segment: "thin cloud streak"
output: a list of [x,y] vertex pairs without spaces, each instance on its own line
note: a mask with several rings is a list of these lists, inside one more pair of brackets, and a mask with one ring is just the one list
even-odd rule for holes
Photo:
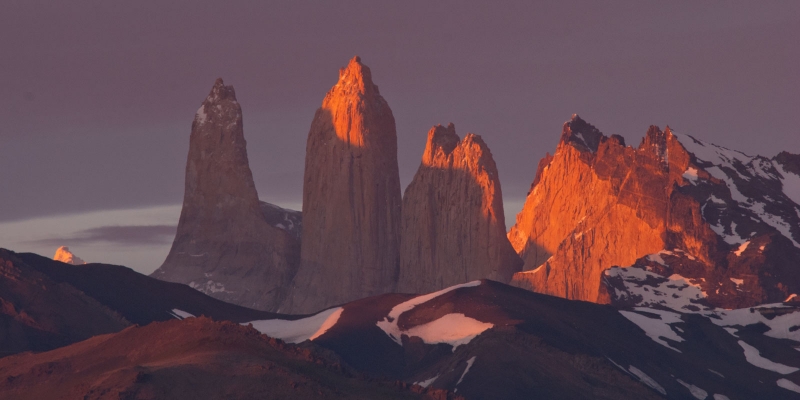
[[177,230],[177,226],[171,225],[130,225],[126,226],[115,225],[111,226],[102,226],[78,231],[71,235],[54,237],[40,239],[27,241],[27,243],[39,245],[54,246],[59,246],[90,245],[102,243],[122,245],[127,246],[137,246],[160,245],[167,244],[171,242]]

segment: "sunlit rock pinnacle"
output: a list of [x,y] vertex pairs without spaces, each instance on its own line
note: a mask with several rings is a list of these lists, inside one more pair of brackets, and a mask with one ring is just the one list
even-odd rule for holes
[[422,293],[434,291],[456,284],[486,278],[506,283],[522,266],[522,262],[507,239],[500,182],[496,166],[488,147],[479,135],[467,134],[461,141],[451,123],[448,127],[437,125],[430,130],[421,165],[404,194],[401,236],[401,259],[398,292]]
[[370,69],[356,56],[339,73],[339,80],[326,95],[312,122],[307,141],[303,196],[303,231],[300,267],[293,283],[292,294],[282,311],[293,312],[312,312],[327,306],[394,290],[398,270],[398,238],[401,204],[395,123],[391,110],[372,81]]

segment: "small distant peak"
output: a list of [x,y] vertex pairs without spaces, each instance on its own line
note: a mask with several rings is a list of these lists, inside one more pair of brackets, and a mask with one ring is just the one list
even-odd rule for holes
[[67,264],[78,265],[86,264],[86,262],[72,253],[67,246],[62,246],[57,249],[55,254],[53,258],[55,261],[59,261]]
[[337,85],[358,90],[363,93],[379,92],[377,86],[372,82],[371,71],[368,67],[361,62],[361,58],[358,56],[354,56],[349,62],[347,66],[339,70],[339,81]]

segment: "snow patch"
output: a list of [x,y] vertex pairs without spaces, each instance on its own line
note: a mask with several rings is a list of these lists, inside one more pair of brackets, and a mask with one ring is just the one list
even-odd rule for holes
[[493,327],[493,323],[485,323],[466,316],[460,313],[451,313],[443,316],[431,322],[413,327],[400,333],[412,337],[419,337],[427,344],[432,344],[445,343],[453,346],[453,353],[458,346],[469,343],[473,339],[485,331]]
[[480,285],[481,281],[473,281],[466,283],[452,286],[426,295],[418,296],[394,306],[387,316],[382,320],[377,322],[377,326],[381,329],[393,340],[402,346],[401,336],[403,332],[398,325],[398,318],[404,313],[411,310],[418,305],[422,304],[458,288],[473,287]]
[[800,393],[800,385],[798,385],[791,381],[785,378],[780,378],[782,379],[777,380],[776,384],[780,387],[785,389],[799,393]]
[[456,386],[461,383],[464,378],[474,363],[476,356],[472,356],[467,362],[467,366],[456,384]]
[[775,338],[792,340],[796,342],[800,342],[800,330],[790,330],[794,326],[800,325],[800,309],[793,312],[775,316],[770,320],[756,310],[759,308],[770,308],[785,307],[781,302],[776,304],[769,304],[756,307],[731,310],[715,310],[709,313],[704,313],[706,316],[710,316],[709,320],[716,325],[724,327],[734,336],[737,330],[733,326],[746,326],[761,323],[771,328],[764,335]]
[[207,116],[205,112],[205,104],[202,104],[196,113],[195,120],[196,120],[198,125],[201,125],[206,122],[207,118]]
[[657,382],[642,371],[635,367],[631,365],[629,367],[629,371],[639,379],[643,383],[653,389],[657,391],[663,395],[667,395],[665,389],[657,383]]
[[747,361],[754,366],[779,373],[785,375],[800,370],[800,368],[793,367],[774,362],[761,356],[759,351],[755,347],[751,346],[743,341],[739,340],[738,343],[744,350],[744,354]]
[[729,278],[730,280],[731,281],[738,286],[743,285],[744,281],[743,279]]
[[684,179],[688,180],[691,184],[696,185],[699,178],[698,177],[698,170],[692,167],[688,167],[686,171],[684,172],[683,177]]
[[692,384],[685,382],[680,379],[676,381],[691,391],[690,392],[696,399],[703,400],[707,398],[708,394],[706,391]]
[[192,317],[196,317],[193,314],[183,311],[179,309],[172,309],[170,313],[173,317],[178,319],[181,320]]
[[792,235],[791,230],[791,225],[780,217],[764,211],[766,204],[756,201],[748,208],[757,214],[761,220],[779,231],[782,235],[791,240],[796,247],[800,248],[800,243],[797,242]]
[[[689,279],[678,274],[674,274],[667,278],[653,272],[647,271],[643,268],[633,267],[624,268],[614,267],[605,271],[605,276],[621,278],[626,291],[621,291],[615,288],[617,297],[624,298],[629,296],[641,298],[637,303],[642,306],[653,306],[658,305],[679,311],[688,311],[700,309],[711,310],[711,308],[698,302],[707,297],[700,284],[694,283]],[[659,254],[665,254],[661,252],[647,257],[654,262],[664,261]]]
[[281,339],[289,343],[299,343],[308,340],[312,341],[321,336],[337,323],[343,311],[343,307],[337,307],[322,311],[312,316],[306,318],[295,320],[285,320],[279,319],[259,320],[243,323],[242,325],[251,324],[258,331],[271,337]]
[[781,164],[777,162],[773,162],[773,165],[780,174],[782,176],[781,181],[784,194],[792,200],[796,204],[800,205],[800,176],[785,170]]
[[437,375],[427,380],[416,382],[413,383],[416,385],[418,385],[424,388],[426,388],[432,384],[440,375],[437,374]]
[[637,307],[633,310],[655,314],[661,318],[654,318],[636,312],[621,310],[619,311],[622,315],[642,329],[651,339],[660,344],[677,352],[681,353],[681,351],[673,347],[663,339],[668,339],[677,342],[681,342],[685,340],[677,333],[672,328],[670,324],[683,322],[678,313],[642,307]]
[[710,369],[708,369],[708,370],[716,375],[721,376],[719,377],[725,378],[724,375],[714,370]]
[[714,400],[730,400],[727,396],[720,394],[714,394],[713,397]]
[[234,293],[226,290],[224,285],[220,282],[216,282],[209,280],[205,283],[197,283],[193,281],[187,285],[194,289],[207,294],[221,292]]

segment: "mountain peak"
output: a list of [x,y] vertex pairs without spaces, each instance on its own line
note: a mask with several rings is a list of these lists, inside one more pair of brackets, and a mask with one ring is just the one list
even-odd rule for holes
[[347,66],[339,69],[339,80],[336,86],[342,86],[349,89],[352,89],[359,93],[364,94],[379,93],[377,85],[373,84],[370,68],[363,64],[359,56],[354,56],[349,62]]
[[75,255],[71,252],[67,246],[62,246],[57,249],[55,254],[53,260],[62,262],[67,264],[76,265],[80,265],[87,263],[79,257]]
[[236,101],[235,91],[232,85],[224,85],[224,80],[220,77],[216,79],[211,91],[206,101],[213,102],[220,100],[229,100]]
[[588,150],[593,153],[597,151],[599,144],[608,139],[598,129],[584,120],[576,114],[572,114],[570,120],[564,123],[560,141],[563,144],[570,144],[581,150]]
[[428,134],[427,144],[423,156],[423,163],[429,166],[440,148],[446,156],[448,155],[458,146],[460,139],[456,133],[455,128],[453,123],[449,123],[447,127],[441,125],[437,125],[431,128]]

